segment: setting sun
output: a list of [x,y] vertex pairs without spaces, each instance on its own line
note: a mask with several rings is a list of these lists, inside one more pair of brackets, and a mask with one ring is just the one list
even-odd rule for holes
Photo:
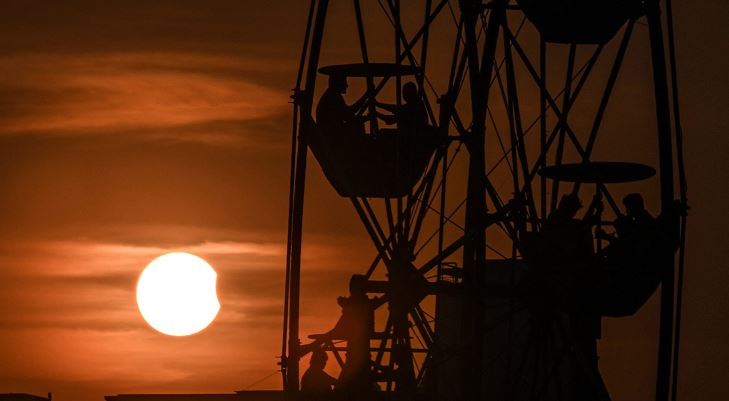
[[163,255],[153,260],[145,269],[140,276],[137,287],[137,304],[142,315],[149,325],[159,332],[174,336],[184,336],[196,333],[207,327],[215,318],[220,308],[216,290],[217,273],[206,261],[192,254],[177,252]]

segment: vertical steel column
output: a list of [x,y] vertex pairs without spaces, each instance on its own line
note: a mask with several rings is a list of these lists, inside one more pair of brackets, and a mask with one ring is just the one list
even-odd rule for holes
[[[293,206],[294,188],[296,168],[297,140],[299,128],[299,111],[300,105],[297,98],[301,93],[301,83],[303,76],[303,71],[308,53],[311,34],[311,30],[316,0],[311,0],[307,19],[307,23],[304,36],[304,42],[301,52],[293,98],[293,107],[291,149],[290,176],[288,213],[287,236],[291,233],[293,221],[293,216],[292,212]],[[289,235],[287,239],[286,270],[285,279],[284,300],[282,342],[281,361],[282,384],[285,388],[287,377],[286,356],[288,352],[287,342],[288,336],[289,307],[291,260],[291,239]]]
[[285,389],[289,396],[294,396],[299,389],[299,313],[301,250],[305,180],[306,176],[307,142],[307,134],[312,128],[311,114],[317,69],[328,5],[328,0],[320,0],[318,4],[308,62],[305,85],[301,102],[301,107],[298,142],[299,142],[296,154],[296,169],[295,173],[291,231],[289,232],[290,264],[288,352],[286,359],[287,369]]
[[469,152],[469,164],[465,224],[465,233],[469,238],[463,245],[463,295],[461,336],[465,350],[462,365],[462,400],[474,401],[481,399],[482,341],[480,326],[483,320],[480,316],[481,309],[478,305],[477,269],[485,263],[486,241],[485,232],[480,223],[486,213],[485,162],[485,123],[489,92],[499,29],[506,4],[504,0],[496,0],[489,18],[481,63],[478,54],[478,37],[476,33],[476,25],[482,11],[481,0],[461,0],[459,4],[464,21],[465,44],[464,49],[468,61],[472,115],[472,129],[465,141]]
[[[425,95],[424,86],[424,79],[426,70],[427,58],[427,54],[429,42],[430,23],[429,19],[432,7],[432,0],[426,0],[422,42],[421,51],[420,67],[422,72],[417,76],[419,95],[422,99]],[[433,123],[437,122],[434,118]]]
[[[546,65],[547,53],[547,47],[546,42],[540,33],[539,61],[540,65],[540,76],[543,83],[540,87],[540,99],[539,103],[540,113],[540,154],[544,155],[539,163],[542,168],[546,167],[547,159],[545,153],[547,150],[546,146],[547,134],[547,121],[546,117],[547,107],[546,97],[547,79]],[[547,216],[547,180],[545,176],[540,176],[540,198],[541,204],[540,206],[541,218],[546,220]]]
[[[660,187],[661,213],[670,213],[674,199],[673,182],[673,162],[671,122],[664,42],[659,7],[660,0],[651,0],[646,2],[646,14],[648,23],[652,62],[658,135]],[[664,259],[662,255],[659,263],[666,263],[664,276],[661,283],[661,299],[656,388],[656,401],[668,401],[669,395],[671,372],[674,301],[674,274],[673,257]],[[670,226],[663,229],[670,230]]]

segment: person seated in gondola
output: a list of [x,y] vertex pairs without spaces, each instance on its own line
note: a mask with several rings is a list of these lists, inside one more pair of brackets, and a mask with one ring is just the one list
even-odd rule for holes
[[617,233],[620,237],[625,238],[633,237],[642,231],[650,227],[654,224],[655,218],[645,209],[643,197],[637,193],[631,193],[624,197],[623,202],[625,209],[625,215],[618,218],[615,222]]
[[377,102],[377,106],[394,114],[391,115],[378,113],[378,116],[383,119],[386,123],[391,124],[397,123],[399,133],[405,135],[414,136],[422,132],[428,125],[428,115],[423,101],[418,92],[416,84],[412,82],[408,82],[403,85],[402,90],[402,96],[405,103],[401,105],[389,104]]
[[610,243],[606,249],[606,257],[608,262],[621,264],[631,257],[638,242],[646,236],[655,234],[655,218],[645,209],[643,197],[637,193],[630,193],[623,198],[623,204],[625,208],[625,214],[619,216],[614,222],[615,234],[611,235],[601,231],[597,233],[598,237],[606,240]]
[[592,228],[602,211],[602,202],[600,196],[596,195],[584,217],[580,219],[575,218],[576,214],[583,205],[576,194],[568,194],[563,196],[557,208],[548,218],[541,232],[540,239],[543,243],[540,249],[547,254],[539,255],[551,264],[564,264],[587,263],[592,262],[595,256],[593,243]]
[[329,76],[328,87],[319,100],[316,110],[316,121],[320,129],[328,133],[358,135],[364,135],[364,130],[363,123],[365,118],[356,114],[367,98],[364,98],[351,105],[347,105],[343,96],[347,91],[347,79],[345,75],[337,74],[333,74]]

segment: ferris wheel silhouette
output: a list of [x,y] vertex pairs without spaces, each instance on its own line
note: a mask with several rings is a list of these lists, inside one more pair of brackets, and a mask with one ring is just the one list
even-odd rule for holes
[[[504,0],[452,2],[448,0],[346,2],[359,58],[320,66],[330,9],[329,0],[312,0],[294,93],[290,199],[282,364],[284,387],[294,398],[299,393],[299,359],[313,347],[330,353],[343,369],[337,385],[340,396],[347,399],[446,400],[609,400],[609,394],[599,374],[596,345],[602,316],[632,316],[660,286],[661,304],[656,400],[675,399],[686,210],[686,193],[670,1],[665,2],[667,21],[662,20],[659,1]],[[354,272],[350,297],[339,301],[344,313],[333,331],[302,347],[299,329],[300,277],[307,271],[301,262],[304,193],[308,168],[319,168],[340,197],[348,199],[376,250],[371,265]],[[623,149],[607,125],[609,105],[622,101],[615,90],[635,54],[628,46],[639,37],[648,42],[651,65],[645,78],[653,80],[652,109],[639,111],[651,117],[655,128],[625,134],[632,138],[652,138],[656,146],[649,149]],[[660,209],[654,215],[646,209],[641,193],[649,192],[650,184],[659,187]],[[358,100],[349,106],[343,97],[349,83],[364,89]],[[388,25],[388,34],[367,29],[377,16]],[[359,347],[354,344],[364,331],[368,334]],[[316,102],[317,85],[327,88]],[[589,203],[581,219],[577,210]],[[604,161],[605,154],[623,158]]]

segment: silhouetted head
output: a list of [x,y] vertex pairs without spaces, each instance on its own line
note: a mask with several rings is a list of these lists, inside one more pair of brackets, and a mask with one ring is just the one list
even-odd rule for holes
[[404,100],[408,103],[416,102],[418,99],[418,90],[416,85],[412,82],[408,82],[403,85],[402,90],[402,95]]
[[350,280],[349,285],[350,294],[355,295],[362,295],[366,294],[366,288],[367,278],[365,275],[357,274],[352,275]]
[[625,207],[626,214],[631,217],[635,217],[645,210],[644,201],[642,197],[639,193],[630,193],[623,198],[623,203]]
[[582,204],[579,198],[576,194],[567,194],[562,197],[559,204],[558,209],[563,216],[571,218],[575,216],[577,212],[582,206]]
[[329,76],[329,88],[333,90],[338,93],[342,94],[346,93],[347,87],[348,87],[347,80],[347,76],[340,74],[333,74]]
[[315,348],[310,359],[310,366],[317,369],[324,369],[328,361],[328,357],[325,351],[321,348]]

